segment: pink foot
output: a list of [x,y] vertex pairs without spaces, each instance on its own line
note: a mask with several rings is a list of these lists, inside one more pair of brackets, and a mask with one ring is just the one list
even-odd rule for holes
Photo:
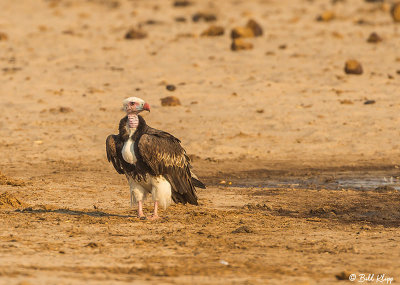
[[141,220],[145,220],[148,218],[143,214],[138,214],[138,216],[137,217]]

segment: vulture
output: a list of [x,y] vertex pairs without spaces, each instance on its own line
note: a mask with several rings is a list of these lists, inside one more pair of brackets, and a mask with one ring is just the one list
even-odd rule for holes
[[150,105],[141,99],[136,97],[129,97],[123,101],[123,108],[127,115],[119,121],[119,133],[116,135],[109,135],[106,140],[106,152],[108,161],[111,162],[117,172],[126,176],[130,187],[130,198],[131,206],[138,204],[138,217],[141,219],[147,219],[143,212],[143,202],[147,195],[150,193],[154,203],[154,212],[148,219],[158,219],[158,207],[159,205],[165,209],[173,202],[177,203],[198,205],[198,199],[195,187],[202,188],[206,187],[191,170],[190,160],[181,144],[180,140],[168,133],[148,126],[142,116],[138,115],[143,111],[150,111]]

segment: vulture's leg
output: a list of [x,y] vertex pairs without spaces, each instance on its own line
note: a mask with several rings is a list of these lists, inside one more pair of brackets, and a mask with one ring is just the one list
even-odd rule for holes
[[143,212],[143,201],[138,201],[138,217],[141,218],[145,218],[145,216]]
[[158,213],[158,201],[155,201],[154,204],[154,211],[150,218],[152,220],[158,219],[159,218]]
[[147,192],[142,186],[132,179],[130,177],[129,181],[131,197],[131,206],[132,206],[137,203],[138,205],[138,217],[141,218],[145,218],[145,216],[143,212],[143,202],[146,198]]
[[154,203],[154,211],[152,217],[151,215],[151,219],[155,219],[159,218],[158,213],[158,207],[159,205],[165,209],[166,209],[166,207],[170,205],[172,201],[171,194],[171,186],[169,182],[163,177],[162,176],[158,176],[158,177],[153,178],[151,182],[152,184],[152,196]]

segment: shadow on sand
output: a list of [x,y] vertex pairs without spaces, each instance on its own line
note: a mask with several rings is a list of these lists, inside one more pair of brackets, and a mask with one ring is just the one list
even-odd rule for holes
[[131,218],[136,218],[136,215],[121,215],[108,213],[100,211],[84,211],[65,209],[33,209],[31,206],[27,208],[15,210],[15,212],[28,213],[35,213],[33,214],[42,213],[56,213],[69,215],[76,216],[81,216],[85,215],[93,217],[110,217]]

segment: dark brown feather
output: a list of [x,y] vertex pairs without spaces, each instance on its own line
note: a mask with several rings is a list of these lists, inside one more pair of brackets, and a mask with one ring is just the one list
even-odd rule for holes
[[109,135],[106,140],[106,149],[107,157],[108,161],[112,163],[116,171],[120,174],[124,174],[124,172],[122,164],[120,159],[119,158],[118,154],[122,148],[118,146],[120,143],[119,139],[117,135]]
[[180,140],[168,133],[147,126],[143,118],[139,116],[139,126],[138,130],[141,134],[137,141],[137,157],[150,169],[152,174],[156,176],[163,175],[171,185],[172,191],[172,197],[175,203],[188,203],[198,205],[196,191],[192,181],[190,169],[190,162],[185,151],[180,144]]

